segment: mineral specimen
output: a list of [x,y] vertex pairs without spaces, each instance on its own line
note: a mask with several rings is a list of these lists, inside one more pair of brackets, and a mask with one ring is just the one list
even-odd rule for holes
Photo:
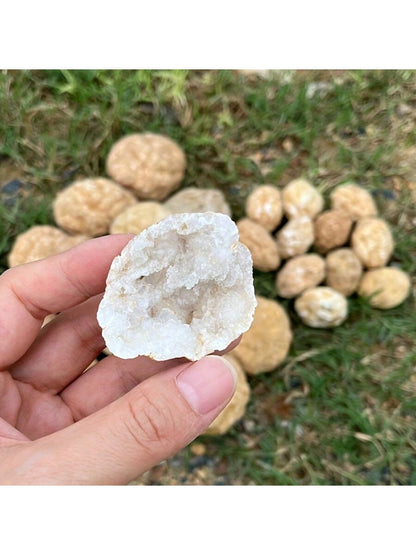
[[106,161],[107,172],[114,180],[124,186],[132,188],[140,199],[164,200],[172,191],[178,188],[184,176],[186,164],[185,154],[178,144],[168,137],[163,135],[151,133],[125,135],[112,146]]
[[329,328],[337,326],[344,322],[348,313],[348,305],[345,296],[329,287],[320,286],[308,289],[301,294],[295,301],[295,310],[305,325],[315,328]]
[[238,229],[229,216],[207,212],[201,213],[171,215],[145,230],[129,242],[120,255],[115,258],[109,271],[105,293],[99,307],[97,316],[107,346],[111,353],[120,358],[133,358],[139,355],[145,355],[157,360],[165,360],[182,356],[194,361],[216,350],[223,350],[235,339],[250,327],[256,303],[253,284],[251,255],[248,249],[238,241]]

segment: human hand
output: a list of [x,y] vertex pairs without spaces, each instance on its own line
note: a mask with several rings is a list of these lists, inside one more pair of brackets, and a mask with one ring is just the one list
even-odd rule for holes
[[[205,430],[232,397],[235,387],[235,376],[226,361],[215,356],[208,356],[194,363],[181,359],[159,362],[143,357],[126,361],[110,355],[85,372],[105,346],[96,317],[96,312],[104,290],[106,277],[112,260],[131,239],[131,235],[114,235],[91,240],[62,254],[8,270],[0,278],[0,484],[125,484],[156,464],[173,455]],[[58,317],[41,329],[45,315],[59,313]]]

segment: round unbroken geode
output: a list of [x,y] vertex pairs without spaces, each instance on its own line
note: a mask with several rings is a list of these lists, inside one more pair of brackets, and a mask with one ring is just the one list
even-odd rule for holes
[[224,349],[235,339],[250,327],[256,305],[252,272],[252,259],[249,251],[238,239],[238,231],[234,222],[226,215],[208,212],[198,213],[175,214],[148,228],[134,238],[113,261],[108,275],[105,293],[98,310],[97,316],[107,347],[115,356],[126,359],[144,355],[160,361],[180,357],[197,360],[214,351]]

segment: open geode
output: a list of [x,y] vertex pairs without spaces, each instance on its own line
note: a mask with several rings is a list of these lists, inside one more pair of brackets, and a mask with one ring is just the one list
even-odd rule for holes
[[250,327],[256,304],[253,285],[252,260],[249,250],[238,241],[238,231],[234,222],[226,215],[208,212],[178,214],[172,215],[145,230],[130,241],[119,256],[113,260],[108,276],[105,293],[98,310],[97,316],[108,349],[116,356],[125,359],[143,355],[159,360],[181,357],[197,360],[214,351],[224,349],[235,339]]

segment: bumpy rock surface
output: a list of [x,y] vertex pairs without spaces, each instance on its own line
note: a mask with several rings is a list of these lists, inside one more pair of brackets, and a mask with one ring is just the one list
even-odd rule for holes
[[131,233],[138,234],[145,229],[160,221],[170,214],[169,210],[159,203],[154,201],[143,201],[129,207],[119,214],[113,221],[110,227],[110,234],[125,233]]
[[231,363],[237,374],[237,382],[235,392],[231,400],[228,404],[209,426],[205,433],[209,435],[224,435],[237,421],[241,419],[245,412],[246,406],[250,397],[250,388],[245,374],[241,366],[235,357],[230,354],[222,356],[230,363]]
[[195,187],[187,187],[171,196],[164,204],[168,210],[172,213],[218,212],[231,216],[231,210],[222,192],[217,189],[199,189]]
[[355,221],[361,218],[375,216],[377,215],[377,208],[373,199],[368,191],[358,185],[351,183],[337,186],[330,195],[331,205],[331,209],[344,210],[349,214],[353,221]]
[[254,314],[254,320],[249,330],[244,334],[240,343],[231,353],[237,358],[247,373],[252,375],[274,370],[287,356],[292,340],[292,333],[290,325],[290,321],[283,307],[275,301],[262,297],[257,296],[257,300],[258,304]]
[[80,235],[71,237],[61,230],[49,225],[40,225],[31,228],[17,237],[8,258],[9,266],[12,267],[45,258],[62,252],[87,240],[87,236]]
[[237,225],[240,237],[240,241],[250,250],[253,260],[253,265],[255,268],[265,272],[276,270],[280,264],[280,258],[277,243],[267,231],[260,225],[246,218],[237,222]]
[[363,218],[358,221],[351,237],[351,245],[355,253],[365,267],[372,269],[386,265],[392,254],[394,247],[393,238],[388,224],[380,218]]
[[360,283],[358,291],[359,295],[370,298],[368,300],[371,306],[382,309],[389,309],[399,305],[408,297],[410,290],[410,279],[408,275],[398,268],[392,267],[386,267],[368,271],[364,274]]
[[288,221],[279,231],[276,236],[279,254],[280,254],[281,258],[289,258],[306,253],[314,241],[314,227],[311,218],[307,216],[299,216]]
[[107,346],[111,353],[121,358],[133,358],[139,355],[145,355],[157,360],[165,360],[182,356],[194,361],[216,350],[223,350],[250,326],[256,304],[254,293],[251,256],[249,250],[238,241],[238,230],[233,221],[226,215],[210,213],[172,215],[144,231],[133,239],[114,260],[109,271],[105,293],[99,307],[97,316]]
[[327,273],[326,280],[327,285],[346,296],[352,295],[357,290],[362,274],[362,265],[352,249],[348,248],[341,248],[333,251],[328,254],[326,258],[326,269]]
[[325,279],[325,260],[320,256],[316,254],[307,254],[295,257],[289,260],[277,274],[276,285],[279,296],[286,298],[292,298],[297,296],[309,287],[314,287],[320,284]]
[[313,219],[322,211],[324,205],[324,201],[322,196],[316,188],[305,179],[295,179],[286,185],[282,191],[282,197],[284,212],[289,219],[300,216],[308,216]]
[[126,208],[137,202],[133,194],[107,178],[80,179],[58,193],[53,205],[54,217],[58,226],[71,233],[80,233],[95,237],[107,233],[110,225],[116,216]]
[[107,173],[117,182],[134,190],[139,198],[144,199],[163,200],[180,185],[185,173],[186,161],[185,155],[181,148],[171,139],[163,135],[148,133],[127,135],[115,143],[109,152],[106,163]]
[[282,204],[281,193],[278,188],[271,185],[263,185],[255,188],[248,197],[246,203],[246,213],[249,219],[261,225],[268,231],[272,231],[278,227],[282,219],[283,213],[283,208]]
[[295,310],[305,325],[315,328],[329,328],[337,326],[344,322],[348,314],[348,305],[345,296],[329,287],[321,286],[308,289],[299,296],[295,302]]
[[325,253],[332,249],[339,247],[347,243],[352,225],[352,220],[348,213],[342,210],[329,210],[320,214],[314,222],[314,231],[315,237],[314,244],[318,252]]

